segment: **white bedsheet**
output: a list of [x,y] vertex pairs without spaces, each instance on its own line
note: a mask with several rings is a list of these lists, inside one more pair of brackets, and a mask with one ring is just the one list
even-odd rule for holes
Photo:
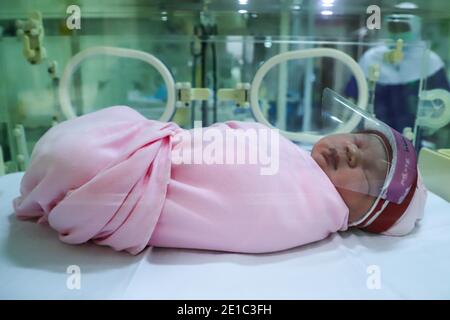
[[[62,243],[58,240],[56,233],[47,226],[17,220],[13,214],[11,202],[18,194],[21,172],[0,177],[0,298],[7,299],[17,298],[44,299],[48,298],[69,299],[118,299],[122,298],[153,299],[346,299],[414,299],[450,299],[450,204],[433,194],[429,195],[425,217],[418,228],[409,236],[399,238],[367,234],[357,231],[335,234],[320,242],[274,254],[251,255],[177,249],[149,248],[137,256],[115,252],[111,249],[90,244],[73,246]],[[66,283],[69,276],[66,272],[69,265],[78,265],[81,271],[80,289],[68,290]],[[380,289],[368,288],[367,283],[370,276],[367,268],[374,265],[379,269]],[[376,274],[369,279],[377,279]]]

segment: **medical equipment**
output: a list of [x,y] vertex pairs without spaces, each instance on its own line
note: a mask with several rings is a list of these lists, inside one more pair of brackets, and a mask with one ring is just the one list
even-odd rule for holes
[[[127,298],[174,299],[444,299],[450,297],[450,258],[444,254],[450,245],[450,204],[438,196],[447,190],[446,166],[440,150],[448,148],[450,140],[448,125],[432,132],[422,125],[422,133],[413,131],[420,93],[446,78],[449,68],[433,56],[434,62],[424,63],[424,48],[405,38],[402,47],[404,66],[383,63],[384,52],[396,52],[395,41],[383,51],[378,49],[378,35],[389,29],[369,30],[365,24],[367,1],[347,1],[285,1],[236,1],[196,0],[120,1],[78,1],[80,29],[70,29],[66,21],[77,18],[67,12],[67,1],[0,0],[0,67],[3,76],[0,86],[0,141],[7,175],[0,177],[0,298],[113,299]],[[357,230],[337,233],[320,242],[277,254],[261,255],[244,255],[186,250],[151,248],[134,257],[89,244],[77,248],[55,241],[54,231],[12,219],[12,200],[18,196],[23,173],[11,173],[18,171],[23,147],[30,153],[36,143],[54,123],[64,120],[57,81],[71,58],[87,49],[98,46],[117,47],[149,53],[163,63],[173,79],[173,121],[187,129],[196,121],[207,118],[203,125],[231,120],[251,120],[252,102],[270,125],[288,132],[301,141],[313,141],[319,137],[321,114],[320,96],[324,87],[329,87],[343,96],[358,101],[358,86],[344,63],[329,56],[287,60],[270,68],[263,78],[255,100],[250,95],[255,74],[264,63],[280,53],[324,47],[344,52],[359,62],[368,82],[368,106],[390,102],[392,106],[403,106],[412,115],[404,120],[407,111],[394,108],[381,109],[380,116],[398,122],[399,130],[411,126],[409,137],[424,141],[418,163],[425,181],[432,176],[425,170],[433,170],[436,188],[430,188],[424,219],[413,233],[406,237],[373,236]],[[128,105],[150,119],[158,119],[164,114],[170,91],[158,70],[144,61],[111,55],[93,55],[79,64],[65,86],[72,108],[64,109],[78,116],[113,105]],[[448,28],[443,28],[447,22],[448,3],[444,1],[421,1],[418,9],[405,9],[424,15],[424,30],[436,55],[446,58],[448,49]],[[23,56],[24,38],[16,35],[16,20],[29,21],[28,11],[42,12],[43,40],[39,45],[52,58],[33,65]],[[372,95],[368,66],[381,65],[376,85],[384,93]],[[80,291],[69,286],[73,268],[81,273]],[[395,11],[396,2],[383,1],[382,18]],[[218,91],[229,88],[232,100],[220,100]],[[427,153],[435,153],[443,162],[425,160]],[[384,76],[393,67],[393,77]],[[23,128],[16,137],[17,124]]]
[[[216,23],[214,14],[208,10],[209,1],[204,1],[203,9],[200,15],[200,23],[194,26],[194,34],[197,36],[191,45],[191,52],[193,64],[192,69],[192,85],[196,87],[201,87],[203,88],[207,86],[207,63],[208,49],[210,49],[212,78],[211,81],[211,88],[213,93],[212,98],[212,112],[213,114],[212,123],[217,122],[218,112],[218,101],[216,91],[218,90],[217,61],[217,45],[215,41],[210,41],[210,39],[215,37],[219,31]],[[208,99],[202,99],[201,104],[201,117],[203,125],[206,126],[210,123],[208,115]],[[191,123],[195,121],[196,108],[195,104],[191,106]]]
[[[283,62],[295,59],[300,59],[318,57],[328,57],[333,58],[342,62],[350,69],[355,78],[359,94],[357,105],[364,110],[367,106],[368,98],[367,94],[368,90],[367,86],[367,82],[363,72],[357,63],[348,55],[338,50],[326,48],[315,48],[317,49],[297,50],[299,51],[286,52],[276,55],[263,64],[256,73],[252,83],[250,95],[252,112],[257,121],[269,126],[272,126],[267,120],[261,112],[261,109],[258,102],[258,94],[261,83],[264,77],[272,67]],[[294,141],[309,143],[313,143],[320,139],[320,135],[304,132],[293,132],[281,131],[285,136]],[[347,130],[351,131],[355,124],[354,119],[348,122]]]
[[161,121],[169,121],[173,115],[175,110],[175,83],[168,69],[161,61],[150,54],[145,52],[131,49],[108,47],[92,47],[94,48],[89,48],[79,53],[72,58],[66,66],[60,80],[60,82],[58,94],[63,114],[69,119],[77,116],[72,106],[69,95],[69,87],[72,75],[80,63],[87,58],[96,55],[109,55],[140,60],[149,64],[155,68],[162,76],[166,86],[167,96],[166,109],[159,119]]
[[[354,114],[358,115],[359,121],[352,131],[342,135],[336,135],[327,137],[315,144],[311,153],[313,157],[325,172],[344,199],[348,204],[357,199],[366,199],[367,205],[363,208],[357,206],[361,212],[354,219],[351,211],[349,225],[371,232],[393,235],[405,235],[413,230],[416,222],[423,216],[426,197],[426,190],[418,173],[416,155],[413,144],[398,132],[375,118],[346,99],[327,88],[323,95],[323,132],[336,132],[345,125]],[[349,205],[350,210],[355,206]]]
[[249,107],[250,105],[249,100],[250,102],[250,87],[252,86],[248,83],[238,83],[235,89],[228,89],[224,88],[219,90],[217,94],[219,100],[230,100],[235,102],[238,107]]
[[176,103],[176,107],[180,108],[183,107],[191,107],[191,102],[195,100],[208,100],[210,96],[210,91],[205,88],[191,88],[191,84],[188,82],[184,83],[176,83],[176,95],[177,99]]
[[17,31],[17,35],[22,38],[23,44],[23,53],[27,60],[32,64],[38,64],[42,62],[47,56],[45,47],[43,45],[44,34],[45,36],[44,29],[42,19],[42,14],[38,11],[36,11],[31,13],[28,20],[17,20],[16,23]]
[[[207,100],[207,95],[205,89],[191,89],[188,83],[176,85],[179,90],[183,88],[188,91],[179,91],[178,95],[175,92],[175,80],[171,77],[170,73],[163,63],[151,54],[135,50],[121,48],[105,47],[93,47],[85,50],[79,53],[72,58],[67,65],[60,80],[59,95],[60,102],[64,115],[68,118],[72,118],[76,116],[70,101],[69,93],[70,78],[78,66],[85,59],[91,56],[102,54],[142,60],[156,68],[161,74],[165,82],[168,95],[165,111],[159,119],[161,121],[169,121],[172,117],[175,111],[175,105],[182,106],[186,106],[186,99],[191,100]],[[358,106],[362,108],[366,108],[368,99],[367,94],[367,82],[362,71],[356,62],[348,55],[338,50],[327,48],[316,48],[282,53],[273,57],[264,63],[257,71],[251,85],[247,84],[238,84],[236,89],[219,89],[217,95],[220,100],[235,100],[238,106],[243,105],[250,105],[253,114],[256,120],[268,126],[272,127],[263,114],[259,102],[258,95],[263,78],[274,66],[289,60],[319,57],[327,57],[335,59],[344,63],[351,71],[354,74],[360,94],[358,98]],[[304,132],[294,132],[282,131],[284,135],[294,141],[306,143],[313,143],[321,138],[315,134]],[[349,131],[353,124],[353,122],[349,122]]]
[[[357,182],[350,179],[335,182],[336,187],[359,193],[365,193],[375,197],[379,197],[400,204],[417,178],[415,153],[413,145],[399,133],[382,122],[374,118],[368,113],[356,106],[348,100],[329,89],[325,89],[323,95],[323,107],[322,111],[324,136],[331,132],[342,133],[364,133],[358,137],[354,135],[350,142],[345,142],[345,150],[334,149],[330,144],[330,150],[336,153],[325,155],[327,163],[335,166],[334,171],[341,167],[343,161],[353,168],[361,166],[365,172],[366,186],[362,186]],[[356,122],[349,132],[346,128],[351,119]],[[401,183],[399,179],[400,175],[403,177]]]
[[0,144],[0,176],[5,175],[6,171],[4,159],[3,154],[3,150]]
[[420,98],[420,102],[414,130],[414,140],[416,144],[416,149],[420,150],[419,157],[419,167],[423,175],[426,186],[433,192],[439,195],[450,202],[450,187],[448,183],[450,180],[450,156],[449,149],[444,148],[440,148],[433,150],[425,146],[423,148],[421,144],[424,137],[429,136],[450,123],[450,92],[442,89],[435,89],[421,92]]
[[[275,22],[278,29],[266,28],[271,22],[262,22],[264,13],[250,11],[224,17],[214,2],[207,1],[197,4],[199,11],[187,13],[186,19],[178,19],[178,14],[185,15],[187,10],[177,7],[177,11],[159,7],[156,11],[133,11],[131,3],[127,9],[114,8],[105,16],[99,15],[97,7],[85,4],[80,7],[82,14],[80,29],[70,29],[75,15],[66,16],[66,7],[61,4],[49,9],[36,4],[32,11],[39,12],[31,18],[10,3],[2,6],[2,43],[3,61],[26,48],[28,59],[41,61],[33,67],[22,62],[5,63],[8,89],[3,96],[2,106],[9,115],[1,120],[6,122],[7,144],[3,142],[5,159],[12,171],[17,170],[20,156],[14,132],[15,125],[23,125],[28,153],[44,132],[57,122],[112,105],[129,105],[149,118],[175,122],[185,128],[193,127],[194,121],[201,120],[204,126],[229,120],[256,121],[278,128],[290,139],[304,145],[310,145],[319,139],[317,115],[320,111],[319,97],[324,87],[329,87],[347,96],[346,84],[349,76],[353,75],[356,92],[352,96],[361,108],[371,108],[374,97],[355,62],[362,54],[378,44],[371,39],[358,38],[356,43],[345,31],[323,38],[316,33],[315,15],[311,10],[303,19],[299,10],[284,10]],[[249,30],[261,22],[257,33],[240,33],[235,30]],[[13,29],[14,42],[9,40]],[[333,21],[333,16],[321,18]],[[279,30],[279,35],[272,34],[273,30]],[[154,69],[147,72],[147,65]],[[46,52],[51,59],[45,60]]]
[[429,190],[437,195],[450,202],[450,187],[449,183],[450,179],[450,149],[442,149],[434,150],[427,148],[422,148],[419,154],[419,160],[418,162],[420,171],[424,178],[424,182]]
[[[418,109],[414,132],[417,134],[421,134],[430,135],[443,127],[450,122],[450,92],[443,89],[434,89],[432,90],[423,90],[420,95],[420,101]],[[422,133],[418,131],[422,129]],[[414,141],[418,140],[416,137]]]
[[25,171],[28,166],[29,160],[29,155],[28,150],[26,144],[25,134],[24,127],[21,125],[17,125],[14,129],[14,136],[16,139],[16,144],[18,147],[18,152],[17,157],[19,170],[24,171]]
[[369,65],[368,84],[368,94],[369,98],[368,99],[367,112],[373,116],[376,117],[374,108],[374,104],[376,87],[376,82],[378,81],[380,74],[380,67],[378,64],[374,64],[370,66]]

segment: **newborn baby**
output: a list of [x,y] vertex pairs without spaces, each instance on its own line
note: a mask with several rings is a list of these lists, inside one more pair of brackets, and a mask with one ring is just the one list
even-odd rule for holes
[[[311,154],[261,124],[231,121],[185,131],[173,123],[164,123],[147,119],[129,107],[111,107],[61,123],[49,130],[36,144],[29,167],[21,183],[21,194],[13,203],[18,218],[37,218],[39,223],[47,223],[58,232],[61,240],[75,245],[89,241],[137,254],[147,246],[188,248],[255,253],[279,251],[320,240],[337,231],[345,231],[352,225],[372,232],[399,235],[408,233],[422,216],[426,193],[417,171],[414,150],[408,141],[397,136],[398,146],[402,145],[409,154],[400,153],[393,140],[376,131],[327,136],[315,144]],[[226,138],[238,133],[244,134],[249,142],[241,149]],[[260,152],[253,158],[251,150]]]

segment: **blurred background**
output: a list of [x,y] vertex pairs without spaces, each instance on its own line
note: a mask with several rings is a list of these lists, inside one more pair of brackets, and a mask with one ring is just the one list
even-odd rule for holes
[[[317,48],[331,48],[346,53],[359,63],[369,85],[366,94],[376,116],[402,132],[408,128],[419,133],[417,118],[422,109],[428,118],[442,119],[446,114],[444,93],[449,91],[450,0],[403,1],[351,0],[222,0],[148,1],[141,0],[99,1],[1,0],[0,6],[0,142],[3,173],[25,169],[34,144],[53,125],[68,118],[67,110],[61,107],[60,84],[64,70],[78,52],[97,46],[108,46],[140,50],[151,54],[164,64],[175,82],[190,83],[192,88],[208,88],[211,93],[206,100],[190,102],[188,107],[175,107],[170,119],[185,128],[191,128],[195,120],[202,120],[203,126],[226,120],[256,121],[249,101],[220,100],[217,93],[220,88],[235,89],[241,83],[251,84],[260,66],[273,56],[287,51]],[[354,75],[344,63],[330,57],[315,57],[306,59],[295,59],[275,65],[264,77],[258,91],[257,107],[270,124],[289,132],[314,132],[318,130],[322,91],[327,86],[357,102],[359,94]],[[92,55],[75,64],[65,91],[74,114],[80,115],[113,105],[128,105],[151,119],[160,119],[167,107],[168,91],[175,89],[168,87],[161,74],[153,67],[139,60],[108,55]],[[422,129],[419,144],[434,149],[450,146],[450,125],[441,124]],[[379,28],[368,28],[368,7],[379,6]],[[445,90],[437,101],[421,99],[421,92],[435,89]]]

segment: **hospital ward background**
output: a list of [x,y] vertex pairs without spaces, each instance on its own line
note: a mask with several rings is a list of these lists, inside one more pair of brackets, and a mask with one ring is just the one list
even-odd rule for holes
[[[450,2],[445,0],[277,0],[127,0],[101,1],[3,0],[0,6],[0,299],[450,299]],[[117,251],[88,242],[79,246],[69,245],[58,240],[58,234],[47,226],[17,219],[12,201],[19,196],[21,180],[30,163],[35,145],[43,135],[58,124],[113,106],[129,106],[147,119],[173,123],[185,130],[234,120],[261,124],[276,129],[299,148],[310,151],[323,133],[323,97],[328,88],[332,90],[369,114],[399,132],[414,146],[422,180],[429,192],[423,218],[410,234],[400,237],[373,234],[356,229],[332,234],[322,240],[279,252],[252,254],[186,249],[147,247],[137,255]],[[353,129],[352,116],[343,121],[329,114],[341,127]]]

